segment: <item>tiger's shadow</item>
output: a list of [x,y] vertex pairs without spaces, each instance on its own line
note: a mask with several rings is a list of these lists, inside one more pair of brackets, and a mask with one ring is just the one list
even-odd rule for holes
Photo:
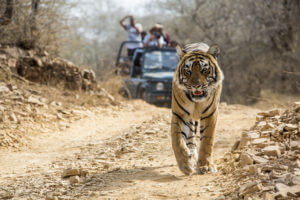
[[113,191],[117,189],[124,188],[128,187],[132,185],[138,184],[139,181],[146,181],[148,180],[156,182],[170,182],[179,181],[183,179],[169,173],[165,173],[159,172],[160,169],[172,167],[172,165],[166,165],[158,167],[134,167],[131,169],[118,169],[99,174],[93,174],[86,178],[84,182],[84,188],[90,191]]

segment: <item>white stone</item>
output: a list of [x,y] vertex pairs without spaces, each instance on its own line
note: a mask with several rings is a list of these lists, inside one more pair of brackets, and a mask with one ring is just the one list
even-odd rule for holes
[[152,134],[155,134],[157,132],[155,130],[149,129],[145,131],[145,134],[150,134],[148,135]]
[[8,92],[10,92],[9,88],[3,85],[0,85],[0,94],[10,93]]
[[40,105],[44,105],[44,103],[43,103],[37,98],[33,96],[29,96],[28,100],[26,101],[29,103]]
[[272,146],[268,146],[262,149],[262,152],[266,155],[270,156],[274,156],[279,157],[281,154],[280,148],[278,146],[274,145]]
[[262,148],[268,146],[270,142],[268,138],[258,138],[260,139],[256,139],[252,141],[252,144],[260,148]]
[[250,157],[251,156],[246,153],[242,153],[240,159],[240,163],[243,168],[244,166],[253,164],[253,159]]

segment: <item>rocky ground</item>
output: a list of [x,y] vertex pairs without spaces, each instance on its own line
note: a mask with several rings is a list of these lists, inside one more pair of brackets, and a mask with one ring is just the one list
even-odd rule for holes
[[286,110],[273,109],[266,112],[260,112],[256,117],[256,121],[250,130],[242,133],[241,139],[236,142],[231,151],[226,153],[223,159],[219,161],[221,171],[223,175],[219,180],[226,181],[229,177],[234,180],[232,186],[227,193],[224,194],[226,198],[233,199],[241,198],[246,199],[300,199],[300,138],[300,102],[296,102],[293,107]]
[[[93,109],[94,104],[105,106],[116,105],[118,102],[103,89],[101,91],[94,93],[74,93],[66,91],[61,91],[54,88],[42,86],[36,86],[24,84],[23,85],[12,82],[0,82],[0,148],[12,147],[16,149],[27,144],[31,136],[53,132],[60,130],[64,130],[69,127],[71,123],[86,116],[89,109]],[[89,104],[85,106],[79,104]]]
[[6,46],[0,46],[0,148],[4,148],[11,147],[15,150],[27,145],[32,136],[65,130],[75,121],[85,117],[88,111],[93,109],[96,106],[108,106],[120,104],[112,96],[97,84],[94,73],[90,70],[80,68],[71,63],[60,58],[50,56],[47,52],[36,49],[32,50],[24,50],[16,47]]
[[[21,152],[1,152],[0,171],[1,175],[0,184],[0,198],[5,199],[213,199],[218,198],[228,191],[228,187],[232,184],[234,179],[230,179],[220,182],[224,172],[220,168],[224,162],[219,163],[219,172],[215,174],[184,176],[177,167],[170,144],[170,110],[149,105],[141,101],[135,101],[116,106],[106,107],[99,107],[90,112],[87,117],[70,124],[70,127],[65,130],[50,133],[33,138],[28,149]],[[221,160],[225,152],[230,150],[235,141],[240,137],[240,133],[254,123],[257,110],[246,106],[221,104],[220,111],[220,119],[215,144],[215,153],[214,157],[216,161]],[[238,123],[233,128],[232,123]]]
[[[38,85],[1,82],[0,87],[0,128],[0,147],[0,199],[164,199],[295,199],[299,198],[299,115],[300,107],[299,103],[286,110],[275,109],[265,112],[246,106],[221,104],[219,121],[215,142],[214,157],[219,173],[211,174],[185,176],[178,170],[170,144],[170,109],[155,107],[142,101],[118,102],[104,90],[86,95],[82,93],[63,92],[54,88]],[[85,105],[89,100],[93,103]]]

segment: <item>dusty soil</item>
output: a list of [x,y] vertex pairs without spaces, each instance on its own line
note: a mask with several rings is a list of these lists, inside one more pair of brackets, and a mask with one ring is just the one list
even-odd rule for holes
[[[170,109],[156,107],[140,101],[133,101],[121,106],[103,107],[96,108],[92,111],[86,111],[86,118],[71,123],[66,130],[38,135],[32,138],[29,144],[21,151],[0,151],[0,199],[141,199],[214,199],[228,187],[219,181],[220,172],[212,174],[184,176],[177,167],[172,150],[170,140],[170,121],[171,113]],[[247,129],[253,125],[256,113],[260,110],[244,106],[220,104],[220,114],[215,141],[214,158],[219,161],[224,153],[230,149],[243,130]],[[83,173],[75,179],[62,178],[63,171],[68,168],[81,169]]]

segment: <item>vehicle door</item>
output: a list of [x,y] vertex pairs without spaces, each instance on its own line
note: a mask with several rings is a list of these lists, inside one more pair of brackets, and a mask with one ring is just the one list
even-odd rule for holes
[[133,57],[131,70],[129,79],[125,80],[126,86],[127,86],[129,91],[132,98],[138,98],[139,96],[139,87],[145,80],[142,79],[142,72],[141,67],[142,69],[143,55],[143,51],[137,49]]

